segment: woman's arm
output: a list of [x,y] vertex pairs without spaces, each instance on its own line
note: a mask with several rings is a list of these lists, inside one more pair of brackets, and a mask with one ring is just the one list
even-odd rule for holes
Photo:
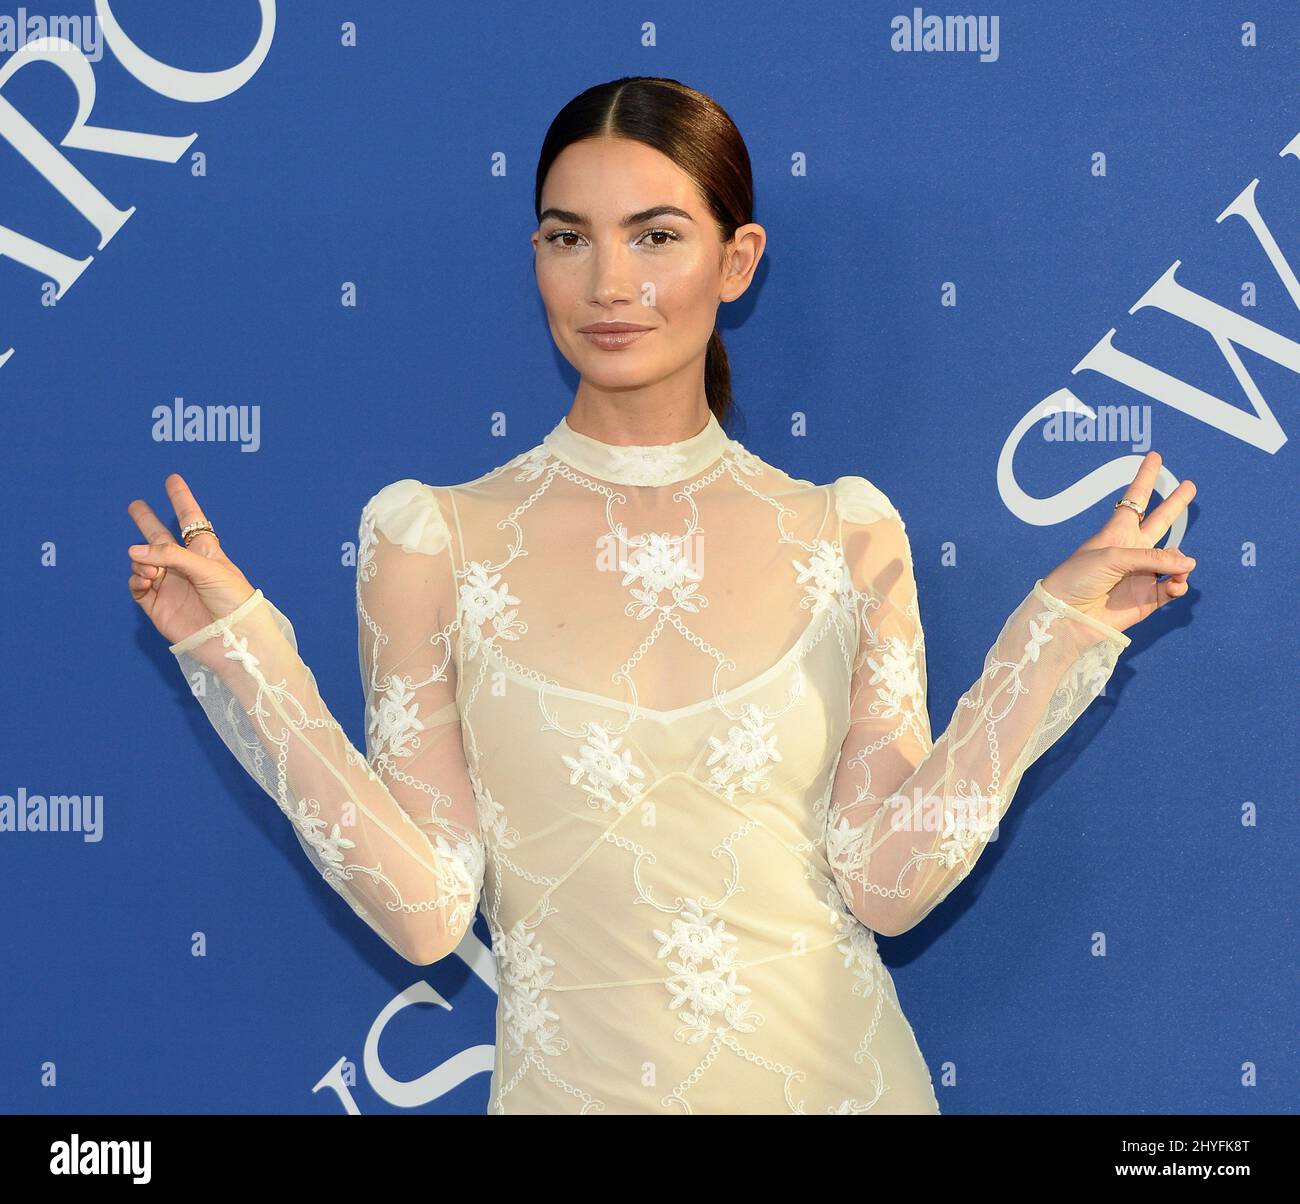
[[363,509],[359,533],[356,599],[362,681],[366,699],[366,756],[357,751],[329,711],[300,655],[291,622],[258,590],[231,612],[170,647],[205,712],[224,743],[289,818],[305,853],[325,879],[392,948],[413,964],[429,964],[451,953],[472,923],[483,879],[484,853],[455,699],[456,590],[448,530],[430,486],[401,480],[380,491]]
[[984,662],[983,672],[958,701],[945,731],[933,742],[928,721],[925,652],[910,545],[901,517],[886,497],[861,477],[847,477],[836,483],[841,537],[852,581],[846,582],[858,631],[858,650],[852,678],[850,726],[840,754],[827,814],[827,856],[844,899],[862,923],[883,935],[898,935],[920,922],[967,875],[1008,807],[1023,775],[1100,693],[1130,637],[1050,595],[1039,580],[1008,618]]

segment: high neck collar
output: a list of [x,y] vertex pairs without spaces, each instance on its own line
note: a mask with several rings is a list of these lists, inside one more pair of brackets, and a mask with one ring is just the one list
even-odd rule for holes
[[556,457],[585,474],[612,483],[635,485],[666,485],[696,476],[718,459],[731,442],[711,410],[705,427],[695,435],[677,442],[647,445],[616,445],[603,442],[573,429],[564,417],[543,440],[544,446]]

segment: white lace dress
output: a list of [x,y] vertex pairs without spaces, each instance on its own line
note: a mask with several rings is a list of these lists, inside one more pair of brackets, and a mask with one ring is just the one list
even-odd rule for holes
[[235,611],[171,647],[217,732],[292,822],[306,855],[355,912],[406,960],[425,965],[452,953],[480,908],[492,937],[500,985],[490,1113],[937,1113],[933,1084],[876,943],[914,926],[964,879],[1025,772],[1100,692],[1128,638],[1049,595],[1038,580],[1009,617],[938,741],[930,738],[922,630],[909,542],[899,513],[879,489],[858,475],[819,485],[792,478],[728,437],[713,417],[697,436],[669,445],[618,448],[576,432],[563,419],[540,444],[477,480],[446,487],[400,479],[377,492],[360,515],[357,586],[361,668],[368,701],[365,756],[351,744],[322,700],[287,619],[259,589]]

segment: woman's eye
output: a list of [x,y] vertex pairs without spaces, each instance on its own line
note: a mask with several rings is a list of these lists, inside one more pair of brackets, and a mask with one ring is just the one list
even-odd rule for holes
[[656,236],[664,236],[669,242],[651,242],[651,246],[657,248],[666,247],[670,241],[677,241],[680,237],[675,231],[667,229],[655,229],[646,232],[644,238],[652,239]]
[[565,243],[557,243],[556,239],[567,238],[580,238],[577,232],[570,230],[560,230],[549,233],[545,236],[548,243],[557,245],[559,249],[566,250],[573,249],[573,245]]

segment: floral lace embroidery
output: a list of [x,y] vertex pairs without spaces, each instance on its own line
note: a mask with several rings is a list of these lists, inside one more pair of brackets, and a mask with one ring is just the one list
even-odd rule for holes
[[640,620],[661,609],[660,594],[666,590],[671,592],[672,601],[666,608],[695,612],[704,599],[697,597],[697,584],[703,576],[683,552],[683,541],[660,533],[649,533],[630,539],[632,550],[627,557],[622,585],[640,584],[631,590],[635,601],[627,604],[626,612]]
[[771,763],[783,759],[777,748],[777,737],[771,734],[775,726],[756,704],[746,704],[742,709],[740,724],[731,725],[725,742],[714,735],[709,738],[712,751],[707,764],[714,767],[709,783],[729,800],[733,800],[738,789],[752,794],[769,788],[768,774]]
[[687,462],[685,456],[666,445],[662,448],[653,446],[631,447],[616,447],[612,449],[610,463],[616,478],[629,484],[651,486],[678,479],[683,472]]
[[576,758],[566,754],[561,758],[572,771],[570,784],[582,783],[582,789],[592,796],[590,805],[624,812],[641,798],[643,787],[636,779],[644,778],[644,771],[632,763],[632,751],[620,748],[621,738],[614,737],[601,725],[589,722],[586,726],[586,741]]
[[545,991],[552,980],[554,960],[543,954],[541,944],[534,940],[536,934],[525,930],[522,923],[517,923],[493,945],[498,960],[501,997],[504,1012],[504,1025],[511,1052],[517,1054],[527,1049],[534,1049],[546,1054],[557,1055],[568,1049],[568,1041],[560,1035],[559,1017],[551,1007]]
[[655,956],[664,960],[676,953],[679,960],[666,962],[673,975],[664,982],[672,998],[668,1005],[674,1011],[680,1009],[682,1023],[675,1032],[679,1041],[698,1043],[715,1033],[720,1034],[730,1031],[752,1033],[763,1018],[751,1010],[750,988],[737,982],[735,935],[726,931],[725,924],[712,912],[705,912],[698,900],[689,899],[684,902],[681,917],[672,919],[670,934],[655,928],[653,935],[661,943]]
[[[508,592],[504,584],[498,586],[502,573],[491,573],[482,563],[472,562],[466,568],[466,581],[460,588],[462,632],[466,639],[469,655],[477,655],[481,645],[493,644],[497,638],[515,639],[527,628],[517,621],[518,610],[506,609],[521,600]],[[484,636],[483,627],[491,623],[492,635]]]

